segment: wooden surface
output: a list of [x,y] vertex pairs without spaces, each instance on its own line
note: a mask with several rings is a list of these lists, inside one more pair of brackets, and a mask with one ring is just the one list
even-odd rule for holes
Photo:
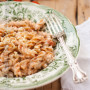
[[[40,3],[41,5],[45,5],[54,9],[55,9],[63,14],[70,19],[71,22],[75,25],[83,23],[84,21],[88,19],[89,16],[90,18],[90,0],[34,0]],[[35,89],[31,89],[34,90],[61,90],[61,86],[60,79],[59,79],[55,81],[54,82],[42,87]],[[30,1],[28,0],[22,0],[25,1]],[[0,0],[0,1],[4,1],[2,0]]]

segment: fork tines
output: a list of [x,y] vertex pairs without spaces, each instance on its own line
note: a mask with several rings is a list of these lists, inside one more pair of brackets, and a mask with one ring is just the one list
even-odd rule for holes
[[65,36],[65,33],[63,29],[61,24],[61,20],[55,15],[54,14],[50,14],[46,17],[45,18],[46,24],[48,29],[50,33],[51,34],[58,38],[58,37]]

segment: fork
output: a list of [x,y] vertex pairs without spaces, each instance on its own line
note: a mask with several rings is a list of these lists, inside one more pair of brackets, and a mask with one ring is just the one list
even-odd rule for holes
[[[69,65],[72,71],[73,75],[73,81],[76,83],[80,83],[86,80],[87,78],[87,77],[86,73],[82,70],[81,69],[78,64],[76,60],[71,53],[71,52],[68,47],[65,43],[64,36],[66,36],[63,28],[62,27],[60,19],[58,19],[58,17],[54,14],[49,14],[49,16],[47,17],[45,17],[45,21],[47,26],[48,31],[49,29],[50,35],[51,33],[54,37],[55,39],[56,37],[61,44],[61,46],[62,46],[67,58],[67,62]],[[56,26],[56,28],[53,27],[53,24],[57,25]],[[51,29],[50,27],[51,25]],[[60,31],[61,29],[61,33]]]

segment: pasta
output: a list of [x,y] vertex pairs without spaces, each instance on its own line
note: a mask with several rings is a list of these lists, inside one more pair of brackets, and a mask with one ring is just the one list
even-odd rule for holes
[[43,19],[36,23],[35,23],[28,20],[18,21],[11,21],[7,23],[3,24],[0,24],[0,76],[9,77],[21,77],[33,74],[37,72],[46,67],[50,63],[54,60],[54,51],[53,47],[54,47],[56,43],[53,40],[52,35],[49,34],[49,33],[42,31],[42,27],[43,28],[45,23]]

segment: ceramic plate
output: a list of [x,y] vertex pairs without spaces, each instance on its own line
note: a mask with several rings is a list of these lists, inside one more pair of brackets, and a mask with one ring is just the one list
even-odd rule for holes
[[[29,19],[35,22],[39,21],[39,20],[44,18],[46,16],[52,13],[55,13],[53,14],[57,15],[58,19],[62,20],[61,21],[61,24],[66,34],[66,45],[68,46],[72,53],[74,57],[76,57],[78,53],[79,49],[79,45],[80,45],[76,30],[75,28],[67,18],[60,13],[48,7],[27,2],[1,2],[0,5],[0,21],[3,21],[3,19],[6,23],[6,21],[15,20]],[[58,41],[55,49],[56,54],[55,52],[55,62],[54,60],[51,64],[50,63],[48,67],[44,69],[39,72],[32,75],[20,78],[10,78],[0,77],[0,88],[5,88],[3,89],[7,88],[16,89],[14,88],[21,89],[27,89],[25,88],[29,89],[34,88],[44,85],[45,85],[57,79],[63,75],[63,73],[65,73],[68,69],[69,67],[67,63],[67,58],[64,51],[63,50],[63,49],[59,42]],[[49,32],[46,26],[45,30],[48,32]],[[55,27],[55,25],[52,26]]]

